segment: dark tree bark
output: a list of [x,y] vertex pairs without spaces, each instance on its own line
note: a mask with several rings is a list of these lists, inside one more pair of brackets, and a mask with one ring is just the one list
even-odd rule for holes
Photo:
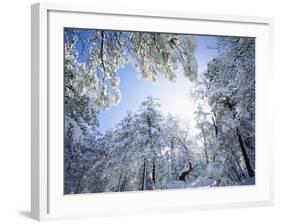
[[[212,122],[214,127],[215,133],[216,138],[218,138],[218,130],[217,119],[216,114],[214,111],[212,117]],[[215,162],[216,160],[216,156],[218,155],[213,154],[213,156],[212,161]]]
[[127,182],[127,176],[126,174],[122,182],[121,186],[120,191],[125,191],[125,189]]
[[[236,132],[238,139],[239,143],[242,153],[243,157],[246,167],[249,177],[251,177],[255,176],[255,172],[252,167],[251,164],[247,151],[245,143],[243,138],[240,132],[238,127],[236,128]],[[226,97],[226,99],[224,103],[224,106],[228,108],[229,110],[233,112],[234,110],[234,106],[229,97]],[[233,113],[233,117],[235,118],[236,117],[235,113]]]
[[218,133],[218,127],[216,121],[216,117],[215,119],[216,115],[215,112],[213,117],[212,115],[212,120],[215,131],[215,134],[217,137]]
[[156,171],[155,167],[156,169],[155,164],[153,161],[152,174],[152,178],[154,188],[156,184]]
[[232,176],[228,171],[227,173],[228,175],[232,181],[233,182],[235,182],[233,177]]
[[180,181],[186,181],[186,177],[188,176],[190,180],[190,176],[189,176],[191,173],[193,169],[191,162],[189,162],[189,169],[181,174],[179,178]]
[[120,173],[118,183],[118,190],[120,193],[121,189],[121,183],[122,177],[122,173]]
[[245,143],[243,138],[238,128],[236,130],[236,134],[237,134],[240,146],[245,163],[249,177],[251,177],[255,176],[255,172],[252,168],[249,157],[247,152]]
[[146,171],[147,173],[146,168],[146,159],[144,159],[143,175],[142,185],[142,189],[143,191],[146,190]]
[[237,164],[241,174],[244,178],[246,177],[241,166],[239,161],[236,155],[232,149],[231,148],[231,152]]
[[232,169],[236,175],[239,181],[241,181],[240,175],[239,174],[235,168],[235,167],[232,166]]

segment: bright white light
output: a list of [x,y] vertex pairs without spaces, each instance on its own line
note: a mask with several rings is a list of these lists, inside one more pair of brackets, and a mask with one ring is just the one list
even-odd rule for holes
[[151,94],[154,98],[158,98],[161,105],[161,111],[165,114],[170,113],[175,116],[177,116],[180,120],[180,124],[182,128],[186,128],[187,124],[192,132],[196,132],[194,116],[195,106],[194,102],[190,94],[191,89],[194,87],[194,84],[189,81],[189,79],[182,74],[178,74],[175,82],[171,82],[164,78],[160,78],[156,82],[151,84],[155,86],[151,90]]

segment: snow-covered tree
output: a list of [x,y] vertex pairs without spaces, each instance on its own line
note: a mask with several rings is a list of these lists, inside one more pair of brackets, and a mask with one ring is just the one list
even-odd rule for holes
[[[254,169],[255,129],[255,42],[254,38],[225,37],[227,38],[217,38],[217,48],[220,54],[209,62],[207,71],[204,73],[197,92],[198,96],[205,104],[205,109],[208,108],[207,112],[202,110],[202,106],[197,112],[197,124],[201,132],[201,136],[204,142],[206,156],[211,164],[208,164],[208,169],[211,176],[216,176],[218,183],[223,185],[229,182],[236,183],[245,178],[246,174],[251,178],[255,175]],[[213,157],[210,161],[209,154]]]
[[[85,49],[85,40],[89,46],[85,50],[88,58],[84,72],[80,72],[73,84],[77,85],[81,95],[88,93],[98,108],[103,108],[107,109],[112,105],[117,105],[121,98],[121,93],[119,87],[120,79],[117,73],[121,68],[129,64],[133,64],[142,79],[156,81],[159,74],[163,74],[168,79],[173,81],[176,77],[176,70],[180,64],[185,75],[191,80],[196,80],[197,74],[197,63],[194,54],[196,47],[196,41],[194,37],[186,35],[167,34],[143,32],[129,32],[97,30],[93,30],[85,38],[84,31],[72,29],[66,29],[67,43],[77,48],[80,43]],[[67,53],[65,58],[69,57]]]
[[[254,178],[255,174],[255,39],[246,37],[218,37],[215,47],[218,54],[208,64],[206,70],[197,77],[197,66],[195,58],[196,40],[193,36],[172,34],[94,30],[84,31],[75,29],[65,29],[65,84],[64,107],[65,124],[64,137],[64,190],[66,194],[91,192],[145,190],[210,186],[237,185]],[[150,96],[146,97],[136,110],[128,112],[121,121],[102,134],[98,132],[98,114],[121,101],[121,93],[119,88],[121,68],[132,64],[142,79],[156,82],[160,74],[173,82],[181,70],[196,86],[192,95],[197,105],[194,115],[195,129],[190,131],[189,125],[184,126],[182,120],[171,114],[164,114],[157,99]]]
[[75,38],[72,38],[65,46],[65,88],[64,109],[65,115],[64,119],[65,123],[64,128],[64,161],[65,167],[64,171],[65,177],[65,187],[64,189],[65,193],[79,193],[84,191],[83,179],[85,174],[90,167],[91,159],[91,151],[94,150],[95,144],[95,137],[97,133],[96,128],[98,126],[97,113],[98,113],[88,95],[81,96],[73,83],[79,75],[85,71],[84,65],[79,65],[76,60],[77,58],[77,52],[74,48]]
[[139,181],[133,178],[138,174],[138,167],[140,166],[138,156],[138,151],[135,144],[135,127],[136,123],[134,118],[131,112],[128,112],[126,116],[122,119],[118,125],[106,133],[104,139],[105,145],[108,151],[108,156],[104,162],[105,164],[104,176],[109,179],[107,186],[108,191],[115,191],[134,190]]
[[158,159],[161,155],[161,150],[163,146],[163,140],[162,133],[161,124],[164,118],[162,114],[159,110],[160,104],[157,103],[156,100],[151,97],[147,97],[145,101],[141,103],[141,105],[136,115],[136,132],[135,141],[140,151],[140,157],[143,161],[143,183],[142,190],[150,189],[154,189],[157,184],[156,181],[157,168],[156,166]]

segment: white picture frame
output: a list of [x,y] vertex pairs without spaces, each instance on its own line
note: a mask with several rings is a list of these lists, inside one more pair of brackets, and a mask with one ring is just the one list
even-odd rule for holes
[[[90,6],[39,3],[32,6],[32,102],[32,122],[31,175],[32,179],[31,188],[31,214],[34,219],[42,220],[108,216],[162,212],[169,212],[199,209],[242,207],[268,205],[273,204],[273,162],[272,147],[270,147],[270,134],[266,130],[269,125],[267,122],[270,116],[270,110],[267,106],[267,98],[266,91],[270,88],[270,84],[265,74],[270,75],[273,44],[273,19],[269,18],[207,14],[197,13],[135,10],[98,9]],[[63,115],[63,27],[77,27],[145,31],[164,31],[196,34],[252,36],[256,37],[256,104],[257,117],[256,122],[256,146],[257,150],[256,165],[256,184],[252,186],[229,187],[206,189],[177,190],[145,192],[131,192],[73,195],[63,195]]]

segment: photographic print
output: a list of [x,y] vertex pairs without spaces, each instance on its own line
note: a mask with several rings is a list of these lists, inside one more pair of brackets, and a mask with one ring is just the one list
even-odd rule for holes
[[251,37],[217,36],[148,32],[102,30],[75,28],[64,28],[64,194],[71,194],[179,189],[250,185],[255,185],[255,38]]

